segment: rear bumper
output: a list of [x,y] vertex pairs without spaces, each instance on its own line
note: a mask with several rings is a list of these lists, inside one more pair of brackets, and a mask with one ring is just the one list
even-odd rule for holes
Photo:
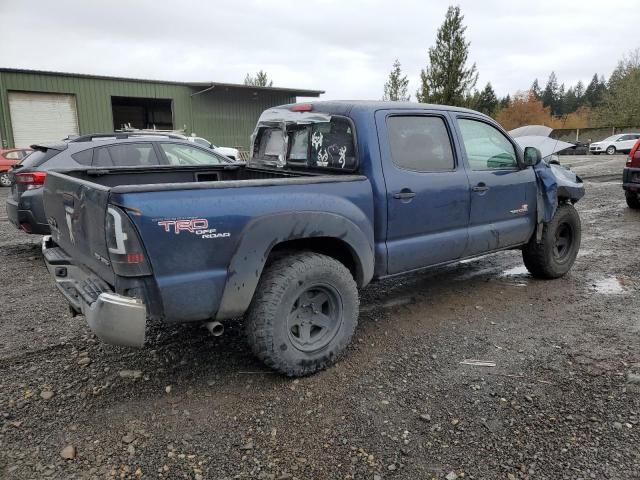
[[147,310],[143,302],[137,299],[116,294],[112,292],[108,285],[95,275],[72,263],[64,251],[53,243],[50,236],[44,236],[42,242],[42,250],[47,268],[54,279],[58,288],[75,311],[83,313],[89,326],[99,339],[106,343],[117,345],[139,347],[144,345],[147,317]]
[[42,199],[42,194],[31,194],[31,192],[23,192],[23,198],[26,194],[27,198],[19,201],[14,200],[10,195],[7,199],[6,204],[7,215],[9,220],[16,228],[21,229],[29,233],[46,235],[50,233],[50,228],[46,221]]

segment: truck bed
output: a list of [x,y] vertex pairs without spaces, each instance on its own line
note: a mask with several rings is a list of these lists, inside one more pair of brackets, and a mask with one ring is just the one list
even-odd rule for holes
[[[153,272],[153,278],[138,277],[138,282],[151,282],[160,295],[147,303],[151,313],[158,307],[158,316],[171,321],[195,321],[210,318],[229,318],[242,313],[246,308],[272,245],[311,235],[318,238],[340,239],[366,260],[357,268],[359,281],[367,284],[373,273],[373,206],[371,185],[366,176],[349,174],[323,174],[220,166],[222,167],[144,168],[51,172],[45,185],[45,207],[54,243],[78,265],[94,273],[118,294],[132,287],[116,275],[111,265],[105,235],[105,224],[109,205],[119,208],[134,224]],[[185,222],[199,226],[186,230],[177,228]]]
[[242,166],[222,166],[218,167],[206,166],[187,166],[183,167],[167,166],[141,167],[110,169],[87,169],[63,172],[67,175],[80,180],[108,187],[131,186],[147,185],[150,190],[152,185],[165,184],[169,185],[191,183],[206,183],[210,186],[211,182],[257,180],[266,180],[326,176],[307,172],[296,172],[277,170],[250,168]]

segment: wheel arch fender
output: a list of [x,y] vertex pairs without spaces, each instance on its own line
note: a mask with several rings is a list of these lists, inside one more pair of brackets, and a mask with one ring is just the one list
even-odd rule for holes
[[332,255],[331,250],[323,249],[325,245],[342,246],[341,253],[343,257],[348,252],[352,261],[351,268],[357,284],[361,287],[369,283],[373,277],[374,267],[374,253],[373,230],[370,224],[360,225],[345,217],[334,213],[313,211],[309,212],[282,213],[260,217],[248,223],[241,233],[241,239],[228,267],[227,279],[216,316],[218,320],[242,315],[248,308],[265,266],[271,254],[275,250],[291,247],[298,250],[305,249],[329,255],[341,261],[340,255]]

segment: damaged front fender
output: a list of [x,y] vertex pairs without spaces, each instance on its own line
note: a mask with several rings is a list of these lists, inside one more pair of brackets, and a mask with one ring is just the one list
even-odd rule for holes
[[581,178],[569,169],[555,164],[551,164],[541,160],[534,168],[536,176],[538,188],[537,195],[537,205],[538,237],[540,239],[542,225],[551,221],[555,213],[559,203],[568,201],[574,203],[580,200],[585,194],[584,184]]

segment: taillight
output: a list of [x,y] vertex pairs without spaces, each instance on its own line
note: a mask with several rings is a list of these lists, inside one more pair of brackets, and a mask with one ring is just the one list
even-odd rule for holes
[[294,104],[290,109],[292,112],[309,112],[313,111],[313,104],[307,103],[302,103],[298,104]]
[[627,167],[640,168],[640,139],[634,145],[632,149],[629,154],[626,164]]
[[117,275],[124,276],[142,276],[151,274],[151,269],[140,241],[136,230],[131,220],[123,210],[113,206],[108,206],[105,224],[106,240],[110,260],[114,271]]
[[36,171],[37,172],[21,173],[14,173],[15,183],[19,184],[26,185],[27,190],[32,189],[41,188],[44,184],[47,174],[46,172],[42,172]]

